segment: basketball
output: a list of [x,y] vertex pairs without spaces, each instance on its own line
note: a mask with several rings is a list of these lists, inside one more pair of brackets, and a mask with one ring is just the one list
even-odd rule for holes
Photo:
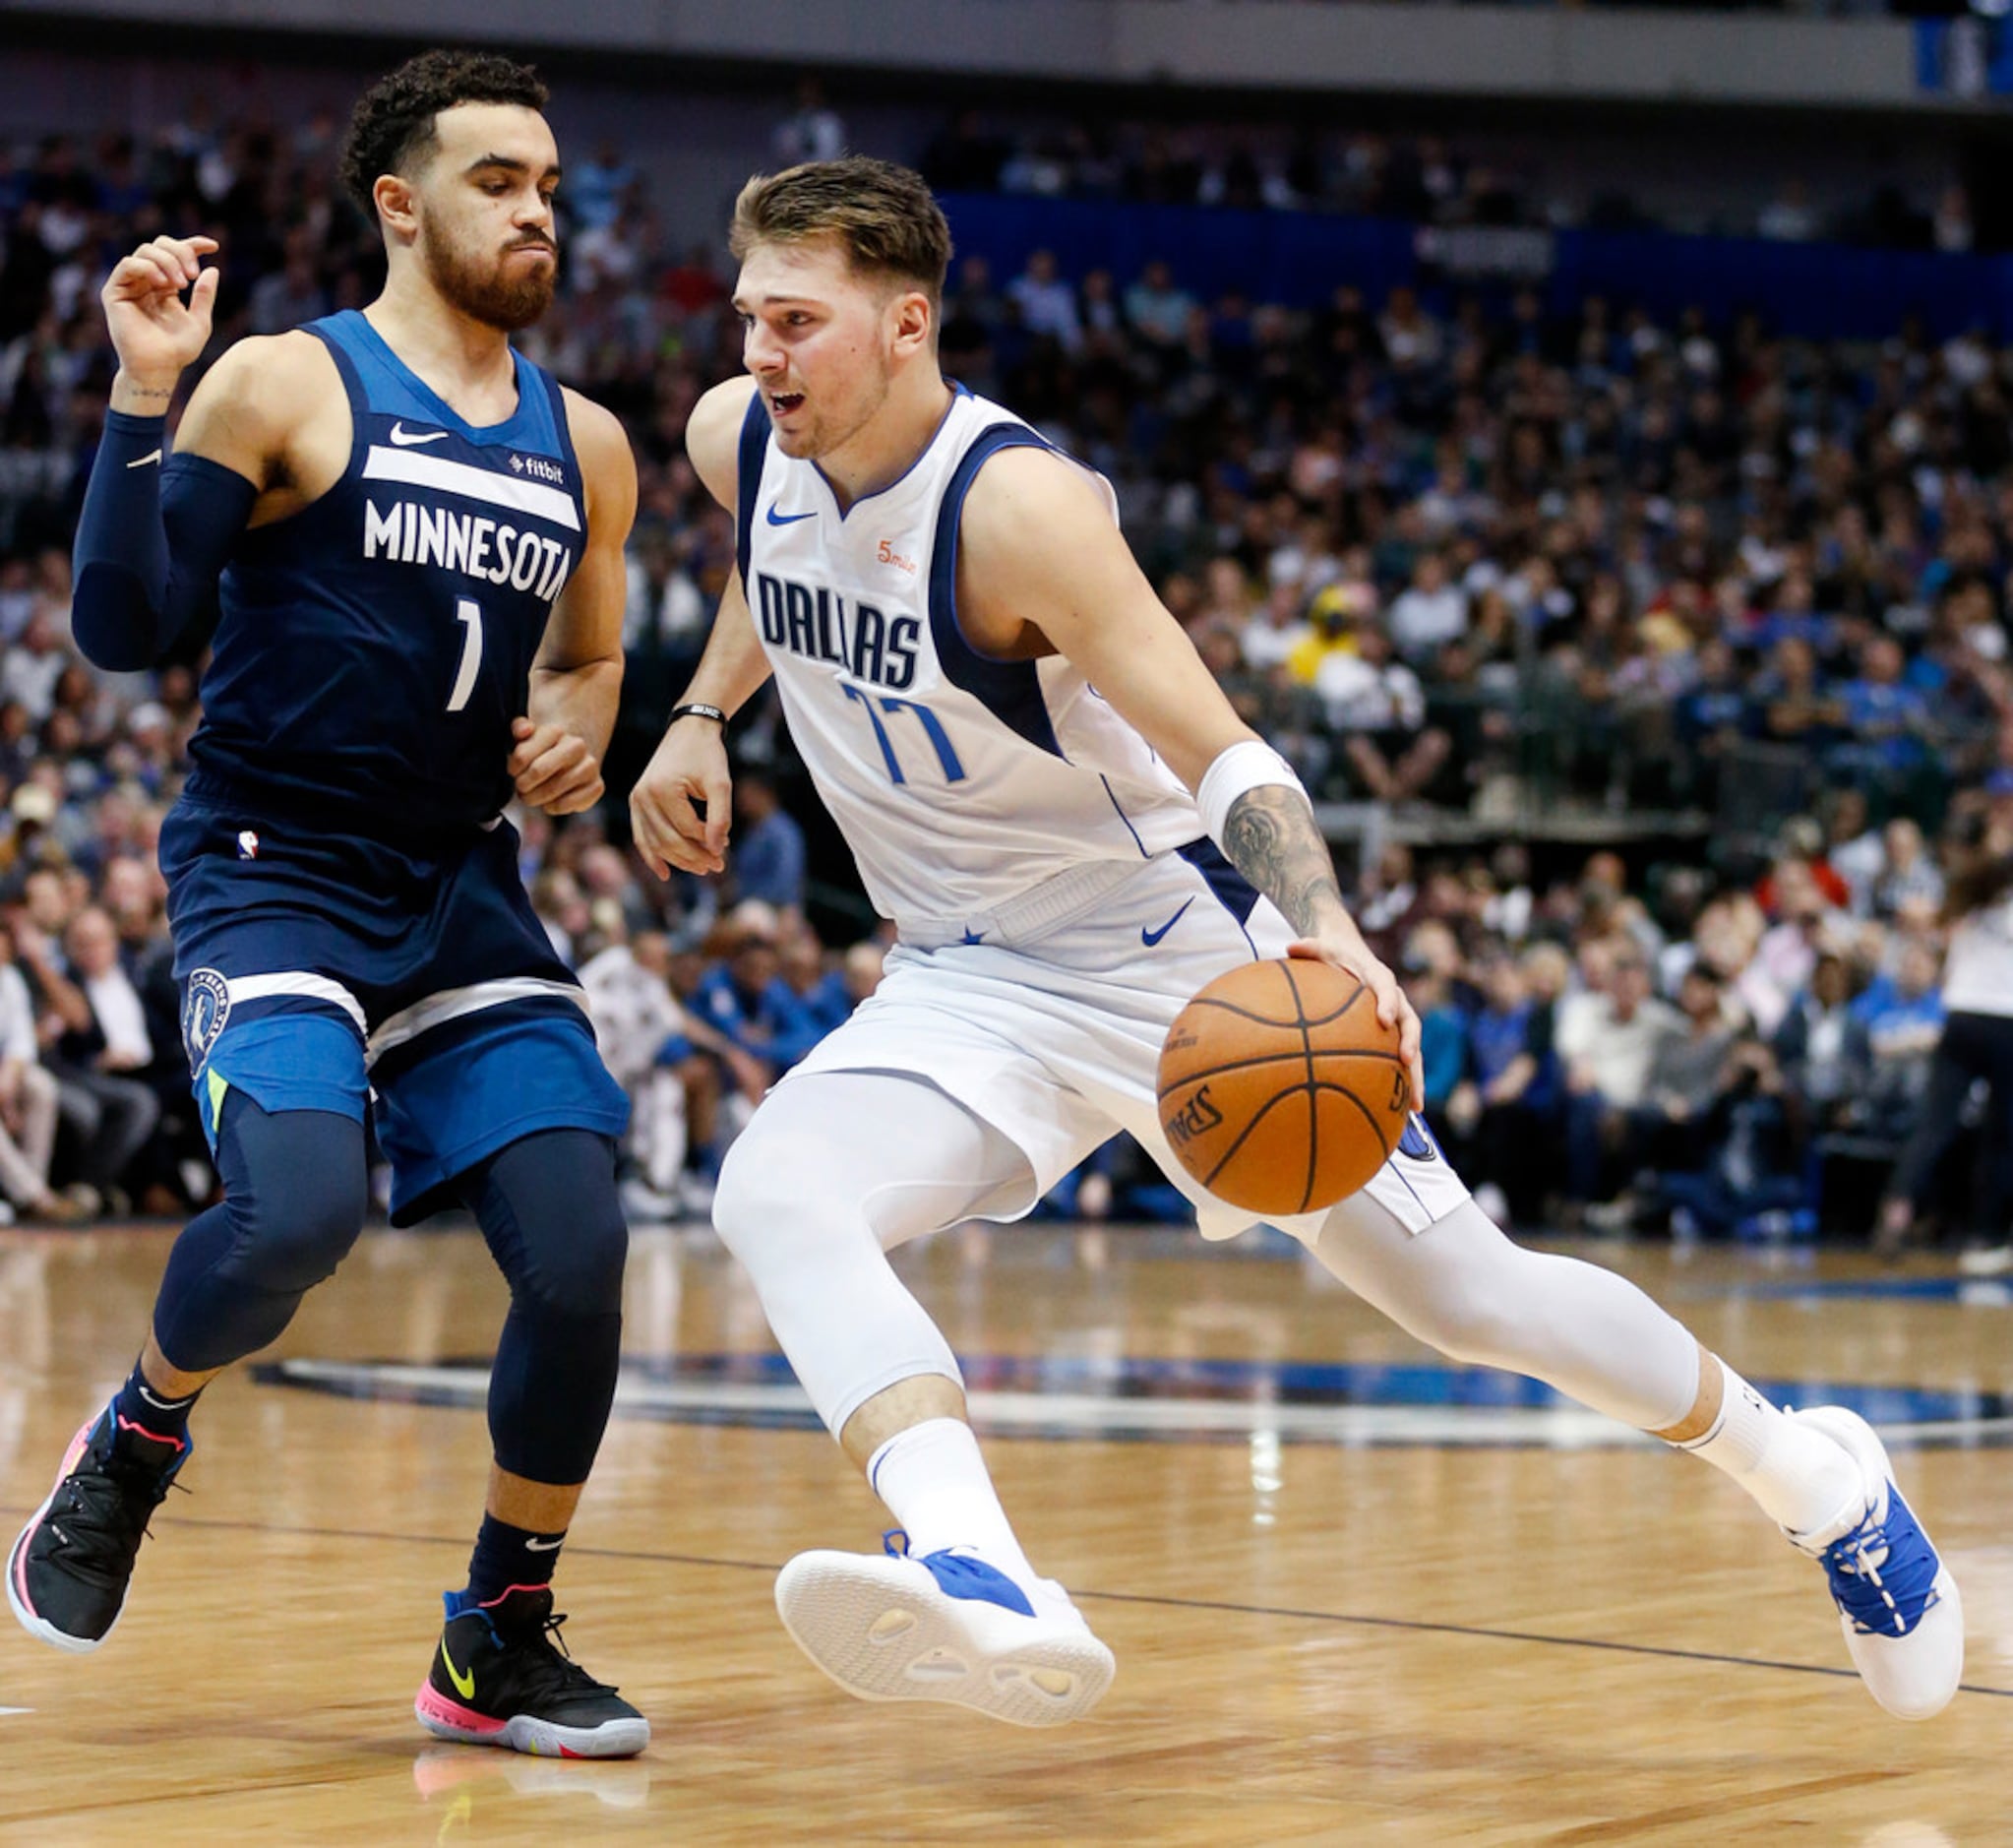
[[1202,988],[1174,1020],[1160,1056],[1157,1080],[1160,1119],[1171,1147],[1190,1175],[1230,1203],[1272,1217],[1323,1209],[1360,1189],[1379,1169],[1404,1133],[1409,1119],[1409,1086],[1396,1031],[1380,1025],[1370,987],[1324,962],[1277,958],[1240,966]]

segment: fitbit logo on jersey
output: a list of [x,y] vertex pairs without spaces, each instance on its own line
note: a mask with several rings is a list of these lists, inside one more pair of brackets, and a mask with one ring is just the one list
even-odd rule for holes
[[564,468],[549,459],[513,453],[509,460],[509,466],[519,475],[526,474],[551,484],[563,486],[565,482]]
[[806,657],[830,662],[862,680],[897,691],[909,688],[914,681],[920,625],[915,615],[901,612],[890,617],[871,604],[857,601],[849,607],[844,597],[823,586],[814,588],[759,572],[756,583],[759,618],[764,642]]

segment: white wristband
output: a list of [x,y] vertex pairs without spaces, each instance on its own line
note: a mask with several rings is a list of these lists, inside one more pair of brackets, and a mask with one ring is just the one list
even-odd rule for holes
[[1221,847],[1229,812],[1238,799],[1256,787],[1279,784],[1292,790],[1312,810],[1312,800],[1290,765],[1273,748],[1255,739],[1242,741],[1225,749],[1211,762],[1197,788],[1195,798],[1206,832]]

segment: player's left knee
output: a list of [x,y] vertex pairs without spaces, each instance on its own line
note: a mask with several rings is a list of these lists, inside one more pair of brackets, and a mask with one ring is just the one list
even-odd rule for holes
[[493,1184],[503,1190],[522,1261],[507,1266],[514,1295],[551,1315],[591,1320],[620,1313],[629,1235],[616,1189],[613,1148],[607,1138],[585,1132],[551,1132],[516,1145],[493,1171]]
[[562,1250],[538,1268],[538,1292],[550,1309],[575,1317],[598,1317],[620,1312],[628,1244],[628,1230],[612,1193],[605,1201],[584,1208],[569,1228]]

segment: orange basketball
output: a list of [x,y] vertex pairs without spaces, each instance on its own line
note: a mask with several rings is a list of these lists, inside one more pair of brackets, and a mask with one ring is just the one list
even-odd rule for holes
[[1240,966],[1202,988],[1174,1021],[1159,1060],[1157,1087],[1163,1133],[1185,1168],[1215,1196],[1268,1217],[1323,1209],[1358,1190],[1383,1165],[1409,1121],[1409,1086],[1396,1033],[1378,1023],[1372,993],[1356,978],[1312,959],[1275,959]]

